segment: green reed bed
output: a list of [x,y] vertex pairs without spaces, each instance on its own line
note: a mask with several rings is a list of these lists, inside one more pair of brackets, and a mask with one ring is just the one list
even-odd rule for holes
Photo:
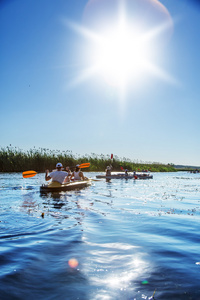
[[83,171],[105,171],[107,165],[112,165],[114,171],[122,171],[122,168],[131,171],[139,171],[148,170],[152,172],[172,172],[177,170],[170,164],[166,165],[159,163],[147,163],[135,161],[131,161],[131,160],[125,157],[121,158],[116,155],[111,161],[110,155],[103,155],[105,154],[98,155],[94,153],[82,155],[74,154],[68,150],[64,151],[56,150],[52,150],[44,148],[35,149],[31,149],[27,151],[24,151],[16,147],[14,147],[10,146],[0,149],[0,172],[22,172],[28,170],[34,170],[38,172],[43,172],[47,169],[51,170],[54,169],[57,162],[61,162],[64,167],[69,166],[72,168],[77,164],[85,163],[89,162],[91,166]]

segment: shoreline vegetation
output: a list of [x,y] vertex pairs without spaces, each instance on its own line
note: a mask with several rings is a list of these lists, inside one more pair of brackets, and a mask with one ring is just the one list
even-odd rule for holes
[[171,164],[166,164],[146,162],[138,162],[138,160],[133,161],[125,157],[121,158],[114,154],[112,161],[110,155],[103,155],[105,154],[98,155],[94,153],[82,155],[72,154],[72,151],[66,150],[67,151],[53,150],[42,148],[38,149],[34,148],[27,151],[14,147],[13,148],[11,145],[0,149],[0,172],[22,172],[28,170],[34,170],[37,172],[45,172],[46,169],[53,170],[57,162],[61,162],[64,167],[68,166],[72,168],[76,166],[76,164],[86,163],[90,163],[90,167],[84,170],[84,172],[101,172],[105,171],[106,167],[111,164],[113,168],[112,171],[118,171],[122,172],[122,168],[124,169],[128,169],[128,171],[139,171],[148,170],[152,172],[175,172],[178,170]]

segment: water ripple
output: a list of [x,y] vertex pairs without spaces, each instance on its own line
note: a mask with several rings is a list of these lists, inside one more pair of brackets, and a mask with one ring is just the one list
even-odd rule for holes
[[[44,181],[44,174],[39,174],[32,178],[24,180],[20,174],[0,174],[1,183],[0,188],[0,248],[1,252],[0,269],[0,289],[1,299],[41,299],[122,300],[132,300],[149,299],[164,300],[168,299],[197,300],[200,294],[199,281],[199,266],[200,195],[199,178],[198,174],[181,173],[172,173],[154,174],[154,180],[113,180],[109,182],[102,181],[94,182],[92,186],[83,190],[49,194],[45,196],[40,195],[39,187]],[[96,173],[91,173],[87,176],[95,178]],[[74,266],[69,261],[76,262]]]

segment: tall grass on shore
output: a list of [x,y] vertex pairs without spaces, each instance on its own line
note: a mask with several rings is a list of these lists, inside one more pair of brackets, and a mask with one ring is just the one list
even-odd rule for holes
[[[34,170],[38,172],[43,172],[47,169],[51,170],[54,169],[57,162],[61,162],[64,167],[69,166],[72,168],[78,164],[90,162],[91,166],[83,171],[105,171],[107,165],[110,165],[111,163],[110,155],[103,155],[105,154],[98,155],[94,153],[88,154],[81,156],[77,154],[72,154],[72,152],[68,150],[64,151],[56,150],[52,150],[44,148],[35,149],[31,149],[27,151],[24,151],[10,145],[10,146],[0,149],[0,172],[22,172],[28,170]],[[170,164],[166,165],[158,163],[145,163],[136,161],[132,161],[124,157],[120,159],[118,156],[114,156],[112,163],[113,171],[121,171],[123,167],[123,169],[127,169],[130,171],[137,171],[148,170],[154,172],[172,172],[177,170]]]

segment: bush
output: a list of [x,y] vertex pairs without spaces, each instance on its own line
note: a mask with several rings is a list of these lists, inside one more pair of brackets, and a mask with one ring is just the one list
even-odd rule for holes
[[90,155],[79,156],[77,157],[68,150],[64,151],[45,149],[47,148],[31,149],[29,151],[25,151],[10,146],[11,147],[1,148],[0,151],[0,172],[22,172],[28,170],[34,170],[37,172],[43,172],[47,169],[51,170],[55,169],[56,163],[61,162],[65,168],[67,166],[74,168],[78,164],[90,162],[90,167],[83,171],[104,171],[108,165],[112,164],[113,168],[113,171],[122,171],[122,169],[128,169],[128,171],[143,171],[148,170],[152,172],[173,172],[177,170],[171,165],[167,165],[156,163],[151,164],[151,163],[146,164],[142,163],[134,162],[129,159],[124,158],[120,159],[117,155],[111,162],[110,155],[98,155],[94,153]]

